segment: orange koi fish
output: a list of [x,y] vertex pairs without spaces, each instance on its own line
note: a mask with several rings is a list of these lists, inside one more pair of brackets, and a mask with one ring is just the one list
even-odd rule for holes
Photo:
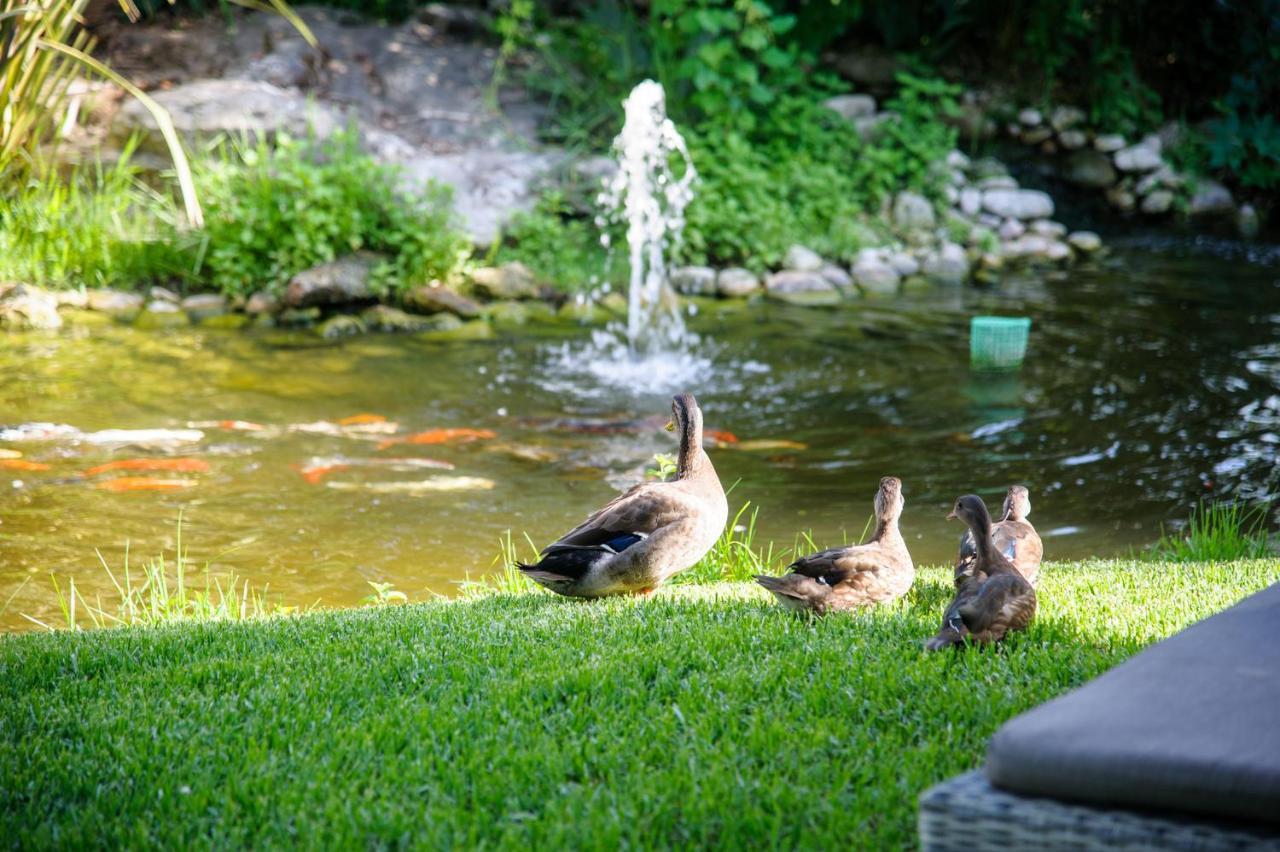
[[23,471],[46,471],[51,469],[48,464],[17,459],[0,459],[0,469]]
[[375,423],[382,423],[387,421],[386,417],[381,415],[366,413],[362,413],[340,419],[336,422],[341,426],[363,425]]
[[295,466],[299,471],[306,483],[313,485],[320,484],[324,477],[332,473],[347,470],[351,467],[346,463],[334,463],[301,467]]
[[704,429],[704,438],[721,445],[728,444],[736,444],[739,440],[735,434],[724,430],[712,429]]
[[497,437],[495,432],[487,429],[455,428],[440,428],[413,434],[400,438],[387,440],[378,444],[379,451],[398,444],[432,445],[455,442],[460,443],[492,439]]
[[98,489],[116,492],[139,491],[176,491],[195,486],[197,481],[185,479],[161,479],[149,477],[121,477],[100,482],[94,486]]
[[146,458],[113,461],[93,467],[85,471],[86,476],[92,476],[111,471],[167,471],[204,473],[209,471],[210,467],[208,463],[200,459],[188,458],[165,459],[161,458],[150,459]]

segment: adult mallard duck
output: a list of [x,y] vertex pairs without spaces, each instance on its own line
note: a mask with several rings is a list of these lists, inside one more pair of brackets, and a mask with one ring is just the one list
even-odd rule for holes
[[715,544],[727,521],[728,509],[726,496],[713,466],[703,447],[703,418],[693,394],[679,394],[672,399],[673,420],[666,427],[680,433],[680,447],[675,476],[670,481],[641,483],[613,500],[544,550],[535,565],[518,564],[525,575],[556,593],[589,598],[638,592],[648,593],[675,574],[694,565]]
[[945,612],[941,629],[938,634],[926,642],[926,650],[937,650],[954,645],[963,645],[966,639],[979,643],[999,642],[1008,632],[1024,629],[1034,617],[1036,606],[1036,590],[1017,570],[1005,555],[998,551],[992,541],[992,523],[985,504],[977,495],[967,495],[958,499],[952,512],[947,516],[948,520],[959,518],[967,524],[974,537],[976,554],[971,573],[962,579],[954,599]]
[[799,559],[788,566],[788,573],[782,576],[756,576],[756,581],[772,593],[787,609],[823,614],[829,611],[887,603],[905,594],[912,584],[915,574],[913,563],[897,525],[904,505],[900,479],[885,476],[881,481],[874,501],[876,528],[870,540],[864,544],[824,550]]
[[[1040,537],[1027,518],[1031,510],[1029,492],[1024,486],[1014,485],[1009,488],[1002,507],[1001,520],[992,526],[992,540],[997,551],[1003,554],[1026,579],[1034,585],[1037,580],[1043,553],[1043,547]],[[957,589],[965,577],[970,576],[977,556],[972,531],[966,530],[961,539],[959,553],[955,568],[955,582]]]

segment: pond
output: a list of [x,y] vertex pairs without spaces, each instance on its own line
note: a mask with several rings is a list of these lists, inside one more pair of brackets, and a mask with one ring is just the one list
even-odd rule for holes
[[[134,564],[174,547],[179,511],[191,559],[236,573],[290,604],[347,605],[370,593],[367,581],[388,582],[415,598],[455,591],[458,580],[490,571],[505,530],[542,546],[642,474],[655,453],[673,451],[673,438],[663,431],[670,391],[655,374],[615,373],[593,362],[589,328],[533,323],[485,341],[431,342],[413,337],[369,336],[319,346],[304,334],[186,329],[144,333],[118,324],[62,334],[16,334],[0,339],[0,425],[47,421],[85,430],[183,428],[192,423],[238,420],[269,427],[260,431],[206,425],[203,439],[167,453],[207,463],[208,470],[144,474],[196,483],[173,492],[115,491],[98,487],[128,470],[84,475],[87,469],[112,461],[159,457],[156,449],[98,446],[66,440],[0,443],[46,469],[0,471],[0,630],[30,627],[20,613],[55,619],[49,572],[75,576],[81,593],[105,593],[110,587],[94,551],[118,569],[128,545]],[[951,560],[961,530],[943,519],[956,495],[977,491],[995,507],[1008,483],[1026,483],[1049,559],[1123,555],[1148,544],[1203,497],[1261,498],[1273,493],[1280,432],[1280,268],[1275,251],[1219,242],[1130,238],[1094,265],[984,288],[938,290],[893,302],[868,301],[836,311],[773,303],[701,303],[689,323],[700,339],[690,381],[711,426],[738,439],[710,452],[735,508],[748,500],[759,509],[759,536],[788,548],[802,530],[826,545],[862,535],[878,477],[893,473],[905,482],[904,533],[918,563]],[[1019,373],[994,376],[973,373],[968,364],[968,317],[981,313],[1023,314],[1034,318],[1027,361]],[[384,444],[388,436],[330,426],[294,427],[370,414],[385,417],[406,434],[453,427],[494,435],[467,442]],[[489,490],[397,491],[396,483],[446,476],[490,480]],[[450,472],[400,460],[405,457],[450,463]]]

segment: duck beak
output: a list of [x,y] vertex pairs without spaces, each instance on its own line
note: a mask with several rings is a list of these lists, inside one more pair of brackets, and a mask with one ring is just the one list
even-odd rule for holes
[[674,432],[676,427],[674,421],[668,421],[664,427],[665,431],[670,432]]
[[946,520],[953,520],[959,518],[953,510],[946,516]]

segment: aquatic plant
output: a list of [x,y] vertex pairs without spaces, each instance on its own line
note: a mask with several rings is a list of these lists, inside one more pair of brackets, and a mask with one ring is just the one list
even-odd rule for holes
[[1233,501],[1208,503],[1202,502],[1194,509],[1185,526],[1175,532],[1167,532],[1162,528],[1161,537],[1148,553],[1147,558],[1158,561],[1175,562],[1208,562],[1263,558],[1271,553],[1271,540],[1267,527],[1270,504],[1252,505]]

